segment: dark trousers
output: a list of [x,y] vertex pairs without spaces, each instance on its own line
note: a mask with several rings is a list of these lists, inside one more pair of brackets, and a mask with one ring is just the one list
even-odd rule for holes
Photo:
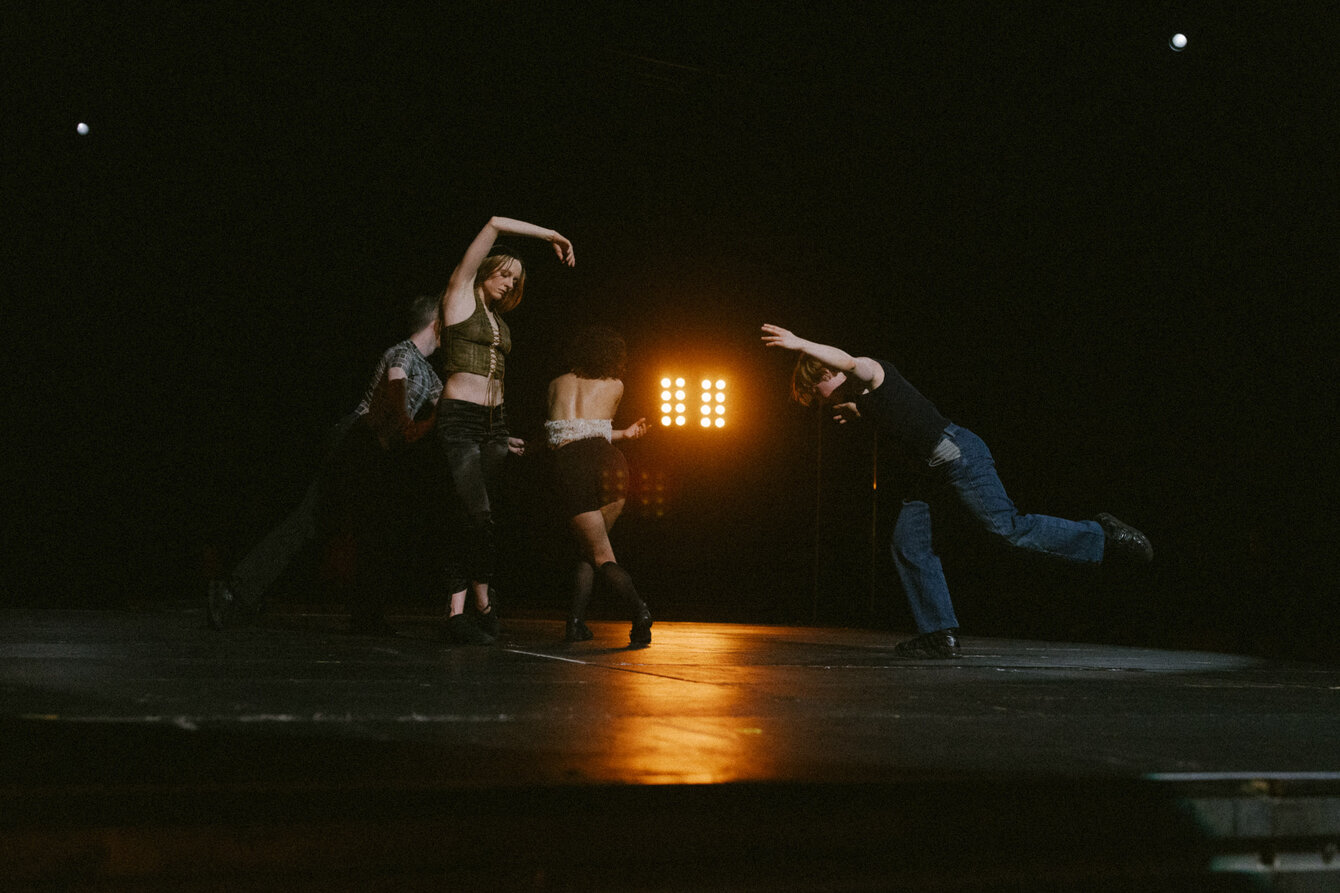
[[332,466],[336,463],[346,435],[358,417],[351,413],[333,427],[327,437],[327,447],[318,473],[307,489],[300,503],[232,568],[228,580],[231,590],[240,604],[252,609],[260,606],[268,590],[297,556],[317,538],[318,526],[331,482]]
[[504,461],[508,453],[508,432],[504,406],[488,407],[464,401],[443,399],[438,405],[434,434],[441,466],[440,487],[455,519],[452,526],[455,530],[445,568],[445,587],[450,593],[459,592],[471,583],[489,583],[492,579],[497,561],[497,549],[494,512]]

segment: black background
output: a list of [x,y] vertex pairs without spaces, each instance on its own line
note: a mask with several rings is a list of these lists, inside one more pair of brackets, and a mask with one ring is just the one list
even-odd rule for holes
[[[515,313],[507,392],[516,428],[534,428],[561,335],[582,322],[604,321],[624,331],[633,354],[622,421],[658,414],[655,379],[668,370],[720,370],[731,379],[733,425],[718,434],[660,431],[626,450],[635,472],[666,486],[665,516],[630,508],[615,545],[664,616],[909,625],[877,548],[889,511],[870,512],[869,443],[848,430],[825,430],[784,399],[790,359],[759,346],[762,321],[893,362],[951,417],[985,437],[1020,508],[1078,518],[1108,510],[1149,532],[1159,556],[1151,574],[1126,581],[1005,556],[950,525],[944,548],[961,620],[975,633],[1189,645],[1314,656],[1334,652],[1334,439],[1336,10],[1324,4],[999,4],[770,5],[729,3],[460,3],[414,10],[279,9],[260,4],[29,3],[5,11],[6,331],[16,398],[11,412],[5,597],[12,603],[95,607],[196,597],[209,564],[244,549],[296,502],[314,471],[325,429],[353,405],[407,298],[440,289],[470,237],[494,213],[559,229],[577,247],[574,271],[530,244],[527,299]],[[520,462],[512,479],[510,597],[542,608],[561,604],[552,538],[533,467]],[[845,469],[815,474],[819,442]],[[1190,37],[1184,53],[1167,46],[1175,31]]]

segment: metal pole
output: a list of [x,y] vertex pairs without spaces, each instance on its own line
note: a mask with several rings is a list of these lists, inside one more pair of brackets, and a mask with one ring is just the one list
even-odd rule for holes
[[876,431],[872,437],[871,486],[870,534],[869,541],[868,596],[869,597],[868,610],[871,620],[874,616],[876,600],[877,545],[878,541],[877,527],[878,521],[878,435]]
[[823,419],[821,413],[816,413],[817,429],[816,468],[816,497],[813,528],[814,532],[812,567],[812,606],[811,623],[816,624],[818,620],[820,541],[820,514],[822,507],[822,481]]

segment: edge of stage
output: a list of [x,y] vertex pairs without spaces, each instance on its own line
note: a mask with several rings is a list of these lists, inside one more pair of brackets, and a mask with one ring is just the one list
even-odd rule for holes
[[891,655],[899,636],[862,629],[658,621],[651,648],[627,649],[627,623],[593,622],[594,641],[566,645],[557,617],[511,616],[496,647],[455,647],[439,642],[433,617],[397,615],[398,638],[350,636],[332,611],[285,606],[249,627],[212,632],[197,605],[162,605],[122,611],[14,610],[1,612],[0,870],[21,889],[440,889],[444,883],[481,889],[1076,889],[1335,889],[1340,875],[1340,668],[1213,653],[966,637],[960,661],[904,661]]

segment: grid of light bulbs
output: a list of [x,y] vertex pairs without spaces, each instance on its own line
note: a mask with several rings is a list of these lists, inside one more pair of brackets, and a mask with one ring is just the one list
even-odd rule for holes
[[661,379],[661,425],[667,427],[687,427],[696,419],[698,426],[705,429],[724,428],[726,421],[726,383],[724,379],[703,378],[699,383],[698,400],[692,403],[688,397],[689,391],[686,379],[682,377],[671,378],[667,376]]

